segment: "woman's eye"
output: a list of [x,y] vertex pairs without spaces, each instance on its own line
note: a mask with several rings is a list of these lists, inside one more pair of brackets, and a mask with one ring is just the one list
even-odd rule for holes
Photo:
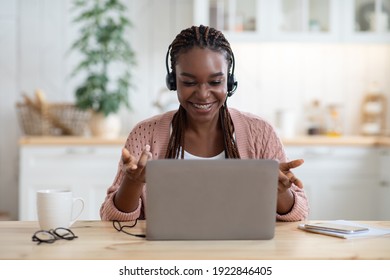
[[191,81],[183,81],[184,86],[187,86],[188,87],[196,85],[196,83]]
[[218,80],[216,81],[211,81],[209,84],[212,86],[217,86],[221,85],[222,81]]

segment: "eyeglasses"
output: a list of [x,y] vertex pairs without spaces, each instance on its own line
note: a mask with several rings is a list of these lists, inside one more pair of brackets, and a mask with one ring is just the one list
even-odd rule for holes
[[122,225],[120,221],[116,220],[113,221],[113,226],[118,232],[122,232],[132,236],[144,238],[147,236],[144,234],[135,234],[128,231],[129,229],[134,228],[137,223],[138,219],[137,220],[136,219],[132,225]]
[[72,240],[76,238],[78,238],[70,229],[66,228],[60,228],[52,229],[48,231],[46,230],[40,230],[34,233],[32,237],[32,241],[35,242],[39,242],[36,244],[47,243],[53,243],[57,240],[63,239],[66,240]]

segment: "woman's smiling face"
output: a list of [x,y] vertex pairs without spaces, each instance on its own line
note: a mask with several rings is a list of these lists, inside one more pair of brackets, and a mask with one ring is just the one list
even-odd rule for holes
[[178,56],[177,63],[175,67],[178,99],[181,105],[187,111],[187,117],[190,122],[196,122],[203,123],[218,120],[219,110],[224,103],[227,96],[227,87],[228,63],[223,52],[218,52],[205,48],[194,47],[190,50]]

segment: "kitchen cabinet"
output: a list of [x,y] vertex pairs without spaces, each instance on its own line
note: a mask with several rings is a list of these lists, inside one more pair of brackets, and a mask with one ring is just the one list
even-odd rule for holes
[[278,29],[285,32],[317,32],[322,33],[327,32],[331,29],[330,22],[330,16],[331,0],[316,0],[312,1],[306,0],[281,0],[276,2],[278,5],[279,16],[278,21]]
[[347,0],[343,1],[333,0],[277,0],[273,1],[261,0],[194,0],[194,24],[200,24],[209,25],[223,31],[229,40],[236,41],[289,41],[342,42],[390,42],[390,0]]
[[273,28],[273,38],[277,40],[297,40],[302,41],[311,40],[309,41],[317,40],[326,41],[333,40],[337,40],[340,38],[339,19],[338,14],[339,12],[337,4],[332,0],[279,0],[274,2],[275,17],[271,28]]
[[[378,140],[373,137],[342,137],[338,138],[320,137],[308,137],[284,142],[287,155],[290,159],[304,158],[305,163],[293,172],[302,180],[309,200],[310,212],[309,219],[386,220],[390,220],[390,173],[388,169],[390,165],[390,140],[383,138]],[[107,189],[113,181],[116,173],[124,138],[113,141],[92,140],[83,138],[71,138],[64,140],[60,137],[46,139],[38,136],[21,142],[20,149],[19,196],[19,220],[36,220],[36,190],[50,188],[67,188],[72,190],[75,196],[81,196],[85,201],[85,209],[80,219],[100,219],[99,212],[100,207],[105,197]]]
[[389,170],[390,164],[390,148],[382,148],[380,151],[380,169],[379,192],[379,200],[380,198],[379,205],[380,209],[379,210],[380,215],[379,218],[381,220],[390,220],[390,174]]
[[275,1],[257,0],[194,0],[194,18],[195,24],[204,24],[209,25],[223,31],[227,35],[228,39],[238,40],[319,40],[330,39],[335,37],[337,33],[337,8],[333,0],[279,0]]
[[266,30],[266,23],[265,19],[267,18],[266,7],[266,3],[262,0],[194,0],[194,23],[197,25],[208,25],[224,32],[228,40],[232,39],[235,40],[257,40],[263,37],[265,38]]
[[[389,196],[387,193],[387,198],[382,196],[388,189],[379,187],[380,172],[383,165],[379,160],[381,152],[377,147],[359,147],[331,146],[323,145],[321,146],[290,146],[286,147],[287,156],[291,159],[302,158],[306,161],[302,166],[294,170],[295,175],[302,180],[309,200],[310,212],[309,219],[334,219],[363,220],[379,220],[385,218],[386,207],[389,203]],[[390,160],[388,157],[383,157],[383,160]]]
[[72,145],[61,144],[57,145],[21,145],[20,152],[19,202],[19,220],[37,220],[36,209],[36,190],[51,188],[59,189],[64,188],[72,190],[74,196],[81,197],[85,200],[85,207],[80,219],[89,220],[100,219],[99,212],[100,207],[105,197],[107,189],[113,181],[116,173],[121,151],[121,145]]
[[345,37],[345,41],[370,42],[390,42],[390,0],[349,0],[345,2],[347,12],[345,15],[345,24],[343,24]]

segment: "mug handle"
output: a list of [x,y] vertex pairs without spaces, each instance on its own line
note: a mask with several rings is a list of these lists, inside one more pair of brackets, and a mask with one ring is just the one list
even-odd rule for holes
[[85,202],[84,201],[81,197],[75,197],[77,198],[73,198],[73,202],[72,211],[73,211],[75,204],[75,203],[79,201],[81,204],[81,208],[79,212],[75,217],[74,219],[70,221],[70,223],[69,227],[73,225],[75,222],[81,215],[83,211]]

